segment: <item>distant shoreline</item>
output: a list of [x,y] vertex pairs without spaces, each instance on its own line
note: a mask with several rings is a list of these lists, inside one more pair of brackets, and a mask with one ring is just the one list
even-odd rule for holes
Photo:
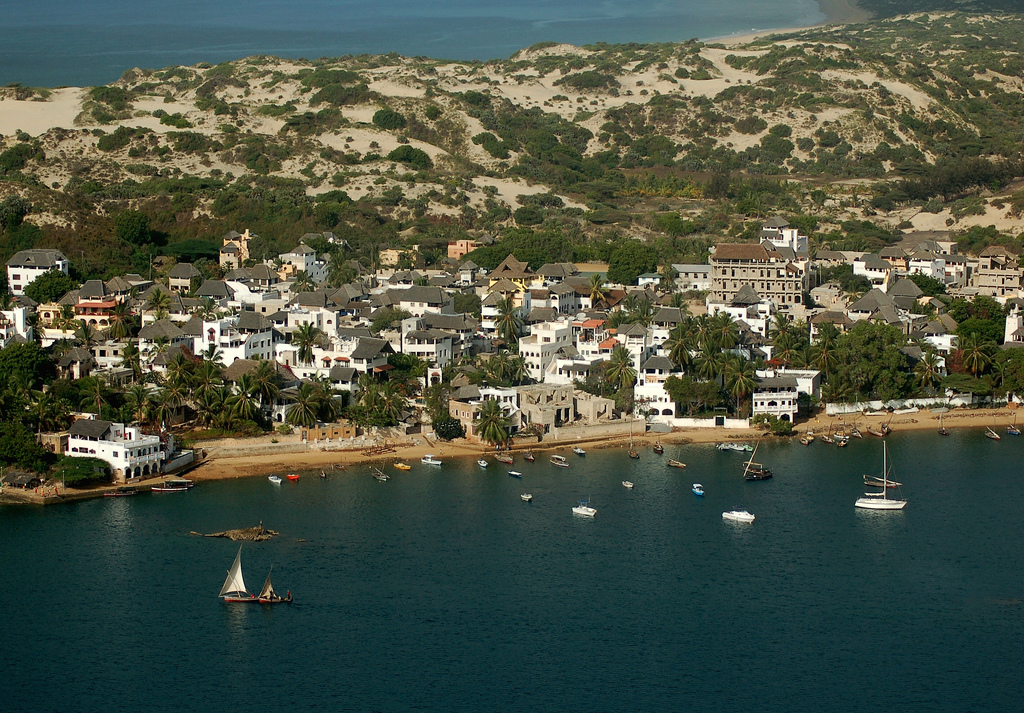
[[745,44],[765,36],[791,33],[825,26],[863,23],[872,19],[873,15],[859,6],[855,0],[816,0],[820,10],[825,16],[825,20],[819,23],[803,26],[757,30],[750,32],[708,38],[707,42],[714,42],[731,45]]

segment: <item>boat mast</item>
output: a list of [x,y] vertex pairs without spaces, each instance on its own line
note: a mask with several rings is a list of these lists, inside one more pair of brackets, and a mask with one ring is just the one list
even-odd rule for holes
[[887,474],[888,470],[887,459],[887,443],[883,440],[883,483],[882,496],[883,500],[887,500],[887,493],[888,485]]

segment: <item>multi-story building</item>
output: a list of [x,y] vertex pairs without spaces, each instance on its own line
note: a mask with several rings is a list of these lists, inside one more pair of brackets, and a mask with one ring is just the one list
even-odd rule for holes
[[717,302],[728,302],[745,285],[749,285],[760,295],[771,300],[780,308],[803,304],[803,295],[809,288],[809,277],[807,272],[785,258],[779,251],[762,244],[720,244],[710,258],[712,284],[710,298]]
[[710,265],[676,264],[671,265],[676,273],[675,283],[677,288],[682,291],[705,291],[710,290],[712,285],[711,274],[712,269]]
[[753,407],[752,412],[755,416],[760,414],[773,415],[781,420],[793,422],[798,410],[798,387],[797,378],[790,376],[766,378],[759,380],[753,394]]
[[979,256],[979,265],[974,277],[975,286],[978,290],[978,294],[998,298],[1016,297],[1022,286],[1022,275],[1017,256],[1002,246],[989,246],[982,251]]
[[761,239],[769,242],[776,248],[788,248],[797,254],[806,254],[808,250],[808,236],[800,235],[798,229],[790,228],[788,222],[780,216],[776,216],[766,221],[762,226]]
[[70,428],[65,455],[71,457],[88,457],[103,460],[110,465],[116,482],[161,472],[163,464],[173,450],[173,436],[144,435],[137,427],[96,419],[81,419],[74,422]]
[[18,296],[24,295],[25,288],[41,275],[51,270],[59,270],[68,275],[70,262],[60,251],[49,249],[31,249],[17,252],[7,263],[7,272],[8,284],[11,294]]
[[248,229],[242,235],[233,230],[225,234],[222,239],[222,247],[219,253],[219,265],[227,270],[236,269],[242,267],[244,262],[250,258],[250,240],[259,236],[250,233]]
[[572,325],[567,321],[556,321],[534,324],[531,329],[531,334],[519,339],[519,352],[526,363],[529,376],[536,381],[542,381],[548,365],[554,360],[556,352],[560,349],[572,346]]

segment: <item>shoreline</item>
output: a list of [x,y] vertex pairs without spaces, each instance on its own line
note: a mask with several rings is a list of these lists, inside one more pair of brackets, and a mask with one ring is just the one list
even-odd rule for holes
[[747,44],[761,38],[773,35],[786,34],[807,30],[831,26],[863,23],[873,19],[873,14],[859,6],[856,0],[816,0],[820,10],[826,16],[823,21],[809,25],[762,29],[728,35],[712,37],[701,41],[732,46]]

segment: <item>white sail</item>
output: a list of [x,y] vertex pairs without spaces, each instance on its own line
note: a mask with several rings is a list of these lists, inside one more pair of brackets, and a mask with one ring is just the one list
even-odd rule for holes
[[276,596],[271,581],[272,566],[269,572],[262,589],[258,596],[259,599],[272,599]]
[[244,581],[241,566],[240,556],[241,552],[241,545],[232,566],[228,572],[225,582],[218,596],[223,596],[230,593],[241,594],[248,594]]

